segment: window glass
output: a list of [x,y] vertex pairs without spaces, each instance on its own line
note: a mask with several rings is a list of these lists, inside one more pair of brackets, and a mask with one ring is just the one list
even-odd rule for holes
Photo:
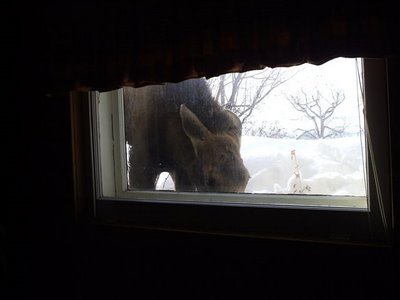
[[266,69],[242,73],[225,74],[218,77],[193,79],[175,83],[137,88],[123,88],[126,162],[125,174],[127,190],[158,190],[192,192],[210,192],[260,194],[288,194],[350,196],[362,207],[366,207],[366,165],[364,133],[362,66],[360,59],[337,58],[319,66],[308,64],[285,68]]
[[109,222],[159,228],[194,229],[209,232],[219,231],[234,234],[286,235],[298,238],[304,234],[313,239],[324,240],[347,239],[353,241],[372,241],[385,243],[390,229],[391,199],[389,149],[386,65],[382,60],[337,58],[319,66],[306,64],[288,68],[267,69],[238,74],[227,74],[213,78],[190,79],[182,82],[136,88],[125,87],[117,90],[90,94],[88,100],[91,124],[90,128],[94,184],[94,209],[96,217]]

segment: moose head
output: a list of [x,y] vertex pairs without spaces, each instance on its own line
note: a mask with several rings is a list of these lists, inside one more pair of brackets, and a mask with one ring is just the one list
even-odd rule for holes
[[213,133],[198,119],[196,115],[183,104],[180,105],[180,114],[183,130],[191,142],[194,153],[195,165],[198,171],[193,174],[196,187],[198,191],[207,192],[243,192],[250,177],[248,171],[244,165],[240,153],[241,125],[240,119],[233,113],[225,109],[217,120],[220,124],[220,132]]

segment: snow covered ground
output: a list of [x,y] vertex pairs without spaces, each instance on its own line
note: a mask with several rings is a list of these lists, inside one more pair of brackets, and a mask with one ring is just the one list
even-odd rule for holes
[[255,137],[243,137],[241,150],[244,163],[252,176],[245,191],[251,193],[293,193],[339,195],[351,195],[364,196],[365,192],[363,156],[359,137],[353,137],[318,140],[274,139]]
[[[334,195],[342,195],[365,196],[365,183],[363,150],[360,144],[360,137],[349,137],[332,139],[316,140],[276,139],[257,137],[243,136],[241,152],[244,163],[251,175],[245,193],[271,193],[286,194],[291,193]],[[157,189],[173,189],[173,181],[164,175],[159,178]]]

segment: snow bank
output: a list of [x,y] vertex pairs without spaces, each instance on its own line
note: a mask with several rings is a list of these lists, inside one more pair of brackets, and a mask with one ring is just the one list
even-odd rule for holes
[[356,195],[361,196],[365,195],[364,167],[362,151],[359,137],[353,137],[319,140],[276,139],[244,136],[242,140],[242,146],[241,153],[245,164],[252,176],[245,191],[251,193],[296,193],[338,195]]
[[[241,154],[245,165],[249,170],[251,177],[246,188],[245,193],[278,193],[282,194],[293,193],[335,195],[342,195],[365,196],[364,165],[360,137],[352,137],[318,140],[277,139],[257,137],[243,136],[242,141]],[[168,173],[162,173],[159,178],[156,189],[173,190],[174,184]]]

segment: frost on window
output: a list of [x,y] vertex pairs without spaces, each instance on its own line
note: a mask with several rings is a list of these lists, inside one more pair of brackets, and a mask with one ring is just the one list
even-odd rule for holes
[[226,192],[260,194],[302,194],[366,196],[366,171],[364,133],[362,66],[359,59],[336,58],[320,66],[307,64],[286,68],[265,69],[243,73],[226,74],[208,79],[191,79],[182,84],[171,84],[133,89],[124,87],[125,129],[127,148],[127,174],[129,190],[167,190],[209,192]]

